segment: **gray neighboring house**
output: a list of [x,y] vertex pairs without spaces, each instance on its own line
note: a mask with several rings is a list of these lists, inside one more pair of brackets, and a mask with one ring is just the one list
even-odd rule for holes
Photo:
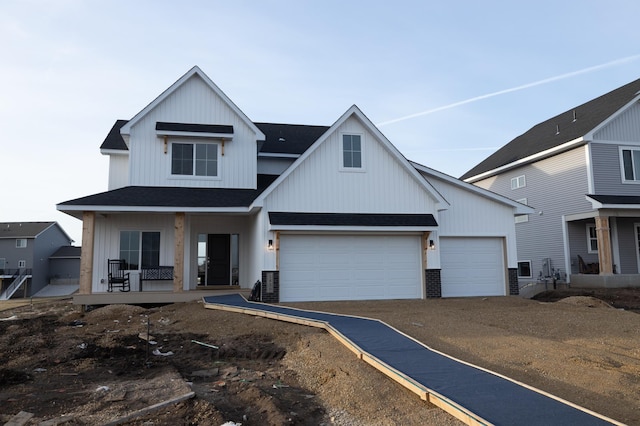
[[501,148],[462,176],[463,180],[534,207],[536,215],[516,217],[518,272],[520,285],[562,280],[580,287],[617,287],[640,285],[640,80],[639,79],[536,125]]
[[[55,261],[50,257],[63,248],[71,245],[73,241],[57,222],[0,222],[0,300],[6,300],[14,295],[22,297],[31,297],[48,285],[52,276],[52,263],[58,263],[60,270],[70,278],[79,276],[79,255],[75,264],[78,271],[72,271],[72,266],[60,264],[60,260]],[[79,247],[74,247],[66,252],[74,251],[78,253]]]

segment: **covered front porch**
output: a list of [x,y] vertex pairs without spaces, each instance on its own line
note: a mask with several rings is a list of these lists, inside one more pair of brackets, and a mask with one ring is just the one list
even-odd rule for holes
[[127,292],[98,293],[88,294],[83,294],[77,293],[73,295],[73,303],[79,305],[87,306],[94,305],[122,304],[129,304],[133,305],[144,304],[162,304],[186,302],[201,300],[205,297],[230,294],[241,294],[248,299],[250,294],[250,289],[243,289],[238,286],[215,286],[215,288],[201,289],[194,291],[183,292],[163,291]]
[[586,196],[596,210],[584,214],[565,217],[567,226],[566,245],[568,265],[567,271],[571,271],[570,282],[572,287],[602,288],[640,287],[640,197],[618,196]]

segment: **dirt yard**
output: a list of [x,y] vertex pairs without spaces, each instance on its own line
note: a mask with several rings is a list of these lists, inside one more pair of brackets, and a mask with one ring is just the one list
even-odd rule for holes
[[[461,423],[436,407],[430,405],[363,362],[323,330],[239,314],[206,309],[198,302],[147,308],[121,305],[104,306],[84,313],[66,300],[0,311],[0,424],[8,421],[20,413],[21,418],[33,417],[21,424],[76,425],[116,424],[137,425],[456,425]],[[364,302],[306,303],[292,306],[378,318],[438,350],[521,381],[625,423],[640,424],[640,316],[629,309],[640,309],[640,290],[624,290],[581,293],[575,290],[540,295],[539,300],[526,300],[516,297]]]

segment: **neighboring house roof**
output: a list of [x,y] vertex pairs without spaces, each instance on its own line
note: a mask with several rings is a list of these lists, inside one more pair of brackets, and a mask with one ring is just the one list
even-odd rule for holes
[[20,238],[35,238],[50,227],[56,225],[56,222],[0,222],[0,239],[13,238],[11,239]]
[[204,209],[250,207],[252,203],[277,177],[273,175],[258,175],[257,189],[194,188],[190,187],[163,187],[129,186],[72,200],[58,204],[59,211],[85,211],[87,206],[91,206],[94,210],[120,211],[124,210],[135,211],[157,211],[166,208],[172,211],[177,207],[184,209]]
[[271,225],[340,226],[361,226],[365,227],[376,226],[398,226],[402,227],[411,226],[438,226],[436,221],[432,214],[360,214],[338,213],[308,213],[286,212],[270,212],[269,217]]
[[640,78],[590,101],[564,112],[536,125],[523,134],[517,137],[461,176],[461,179],[474,181],[495,174],[501,169],[515,163],[526,163],[526,159],[557,148],[574,141],[584,143],[581,139],[595,130],[624,107],[638,98],[640,90]]
[[136,115],[128,122],[120,128],[122,134],[129,134],[132,127],[173,93],[191,78],[196,75],[204,81],[206,85],[222,99],[240,118],[245,124],[255,132],[257,140],[264,140],[264,135],[255,125],[231,100],[198,66],[195,66],[185,74]]
[[268,153],[275,154],[292,154],[299,155],[304,152],[330,128],[328,126],[308,125],[278,124],[268,123],[255,123],[258,128],[265,134],[266,138],[264,143],[259,151],[262,155]]
[[73,259],[81,257],[81,247],[73,246],[62,246],[52,254],[49,258],[52,259]]

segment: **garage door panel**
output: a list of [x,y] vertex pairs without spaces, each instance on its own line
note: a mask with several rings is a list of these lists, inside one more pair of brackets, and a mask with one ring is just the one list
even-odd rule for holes
[[[422,298],[422,275],[420,238],[415,235],[394,236],[316,235],[291,235],[281,234],[280,245],[280,301],[322,300],[349,300],[407,298]],[[295,263],[300,259],[301,263]]]
[[502,238],[442,238],[440,240],[441,258],[441,273],[442,297],[487,296],[506,295]]

